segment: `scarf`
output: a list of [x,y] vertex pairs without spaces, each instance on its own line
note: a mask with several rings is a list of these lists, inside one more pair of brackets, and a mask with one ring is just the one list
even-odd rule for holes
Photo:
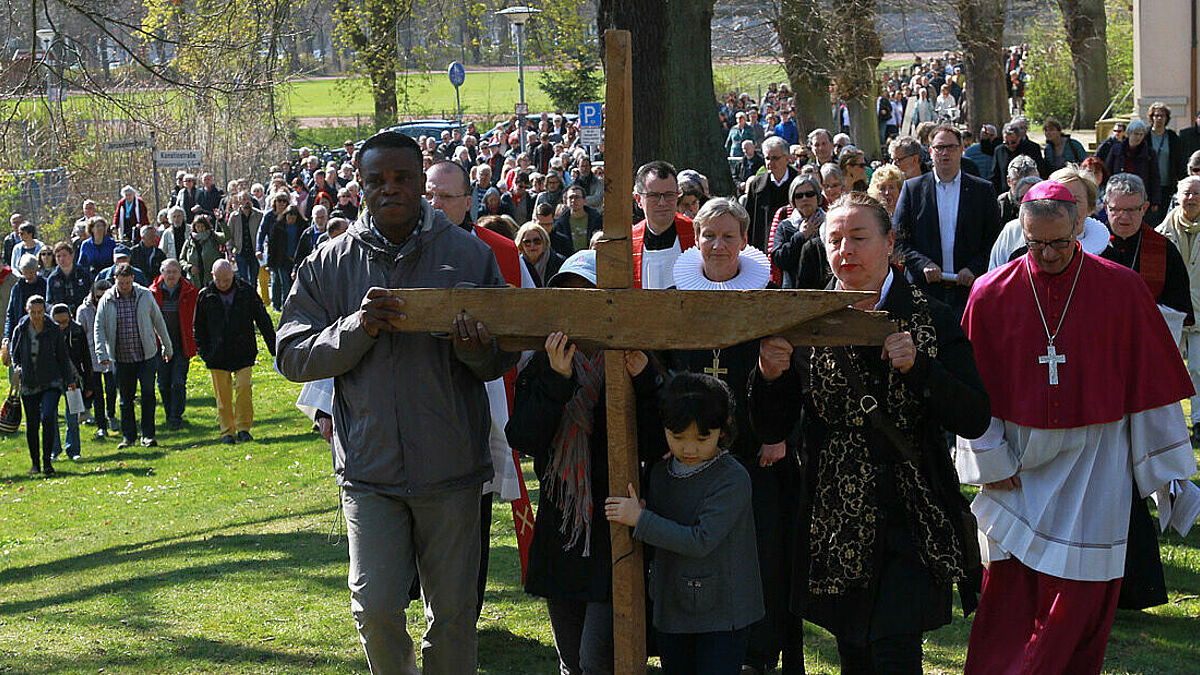
[[[810,533],[809,592],[815,595],[840,595],[852,590],[868,588],[873,575],[877,533],[882,516],[878,503],[875,465],[868,451],[869,422],[830,348],[816,348],[811,355],[813,405],[818,417],[830,428],[826,447],[817,461]],[[951,521],[934,497],[921,469],[906,459],[892,464],[896,494],[904,509],[914,543],[926,568],[939,581],[954,582],[964,576],[964,562]],[[925,406],[921,392],[909,389],[896,369],[889,369],[885,394],[879,402],[898,429],[907,436],[914,447],[920,446],[920,426]],[[927,300],[919,290],[913,289],[914,311],[911,319],[900,321],[902,331],[911,331],[917,350],[930,358],[936,358],[937,345]],[[857,369],[859,358],[851,351],[851,360]],[[861,370],[858,378],[866,383],[870,378]]]
[[1165,221],[1168,226],[1174,229],[1177,234],[1175,241],[1185,262],[1191,260],[1190,248],[1193,243],[1192,236],[1200,233],[1200,218],[1194,221],[1188,220],[1181,204],[1167,214]]
[[563,549],[568,551],[583,540],[583,557],[590,557],[591,524],[593,507],[591,478],[590,437],[593,430],[595,405],[603,394],[604,378],[604,353],[600,350],[593,359],[589,359],[577,348],[572,362],[574,377],[580,386],[566,405],[556,434],[551,445],[552,453],[546,473],[546,494],[563,514],[560,532],[569,537]]
[[[548,263],[553,254],[545,244],[542,256],[535,262],[530,262],[537,273],[543,287],[549,282],[546,276],[546,272],[548,268]],[[528,260],[523,253],[522,260]]]

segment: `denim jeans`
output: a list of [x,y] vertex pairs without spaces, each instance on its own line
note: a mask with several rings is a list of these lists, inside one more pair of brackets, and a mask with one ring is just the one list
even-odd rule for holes
[[51,456],[59,442],[57,420],[58,422],[58,402],[61,392],[53,387],[41,392],[21,396],[26,420],[26,437],[33,470],[52,469]]
[[126,363],[116,361],[116,371],[120,396],[120,419],[122,439],[131,443],[137,439],[138,426],[134,414],[134,402],[140,384],[141,392],[141,434],[143,438],[151,439],[155,438],[155,413],[156,403],[154,390],[155,378],[160,358],[157,354],[143,361]]
[[186,381],[190,359],[186,358],[181,350],[176,350],[172,360],[165,362],[160,362],[157,369],[159,391],[163,404],[166,422],[182,422],[183,413],[187,402]]
[[59,441],[58,435],[56,433],[56,446],[53,454],[56,458],[64,449],[68,457],[75,458],[81,454],[81,448],[79,428],[79,414],[74,414],[69,412],[69,407],[66,403],[64,394],[63,416],[64,415],[66,428],[65,439],[65,447]]
[[291,276],[293,268],[293,264],[289,261],[284,264],[271,268],[271,285],[272,305],[277,311],[281,311],[285,299],[290,291],[292,280]]
[[237,267],[237,276],[253,286],[257,286],[259,263],[255,254],[251,252],[247,254],[236,254],[235,259]]

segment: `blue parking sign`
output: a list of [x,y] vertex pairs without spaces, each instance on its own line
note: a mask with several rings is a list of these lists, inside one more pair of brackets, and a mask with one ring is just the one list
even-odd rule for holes
[[459,87],[465,82],[465,71],[463,65],[459,62],[456,61],[451,63],[448,69],[448,77],[453,86]]
[[599,128],[603,126],[602,111],[602,103],[598,102],[592,103],[581,103],[579,106],[579,126],[582,128]]

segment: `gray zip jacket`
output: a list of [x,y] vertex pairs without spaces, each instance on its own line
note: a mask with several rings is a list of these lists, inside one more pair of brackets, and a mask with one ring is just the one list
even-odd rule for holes
[[494,476],[488,446],[490,415],[484,384],[512,368],[520,356],[493,349],[475,363],[457,354],[451,341],[426,334],[405,334],[382,331],[373,339],[363,327],[360,307],[369,288],[448,288],[459,286],[502,287],[506,285],[490,248],[421,201],[421,223],[400,247],[375,232],[366,213],[344,235],[320,247],[297,267],[295,282],[284,306],[277,334],[277,367],[290,381],[302,382],[334,377],[333,444],[335,472],[339,485],[404,496],[430,495],[481,484]]

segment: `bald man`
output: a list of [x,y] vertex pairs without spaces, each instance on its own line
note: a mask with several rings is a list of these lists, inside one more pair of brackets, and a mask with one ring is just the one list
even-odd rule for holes
[[250,431],[253,421],[251,370],[258,352],[254,328],[256,323],[270,352],[274,356],[276,338],[271,319],[254,288],[242,279],[235,278],[234,266],[226,259],[219,259],[212,265],[213,280],[199,292],[194,322],[195,345],[198,353],[210,371],[218,410],[221,442],[227,444],[253,441]]

